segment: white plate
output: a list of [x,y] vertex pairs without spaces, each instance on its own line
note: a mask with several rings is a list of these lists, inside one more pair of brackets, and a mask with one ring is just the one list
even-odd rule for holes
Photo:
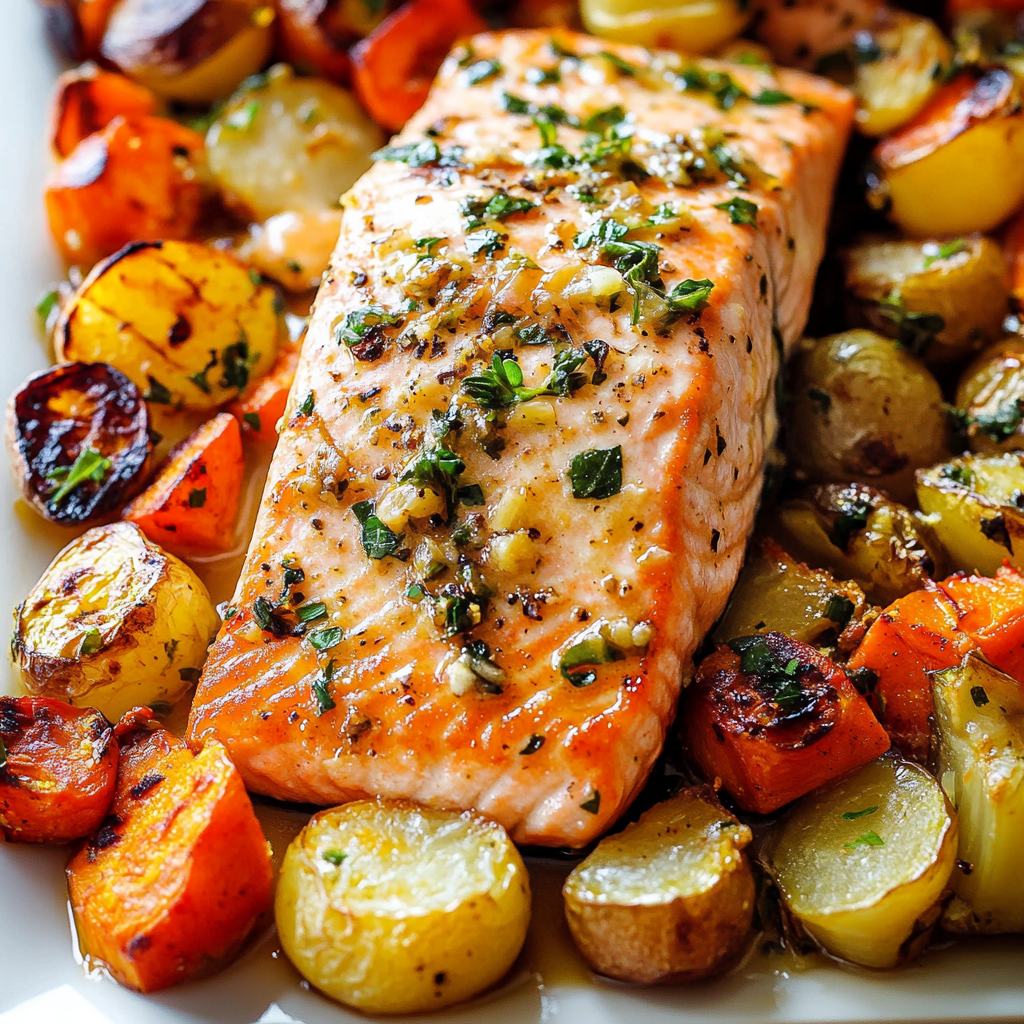
[[[537,908],[527,948],[516,971],[501,991],[480,1002],[429,1019],[464,1024],[652,1024],[702,1021],[711,1024],[797,1021],[1024,1020],[1024,944],[1019,939],[957,944],[899,972],[871,974],[824,962],[793,974],[760,957],[725,978],[697,985],[643,991],[594,981],[573,952],[561,919],[560,870],[545,863],[532,865]],[[304,988],[269,934],[236,964],[217,977],[144,998],[122,990],[98,973],[88,974],[80,961],[69,922],[63,876],[66,850],[0,846],[0,1024],[164,1024],[171,1021],[229,1024],[298,1019],[310,1024],[362,1020]],[[3,316],[0,394],[4,399],[28,373],[48,362],[34,320],[34,301],[60,272],[44,227],[41,195],[47,163],[44,141],[47,103],[56,67],[44,44],[39,14],[31,0],[2,0],[3,24],[0,40],[0,304]],[[0,614],[9,615],[68,536],[45,527],[16,500],[5,469],[0,476]],[[298,814],[260,809],[278,854],[303,819]],[[0,692],[14,691],[8,664],[0,673]]]

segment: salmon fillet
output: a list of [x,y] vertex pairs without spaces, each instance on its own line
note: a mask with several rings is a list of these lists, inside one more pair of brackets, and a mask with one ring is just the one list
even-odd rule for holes
[[696,646],[720,613],[737,575],[758,501],[765,453],[776,428],[774,387],[780,354],[803,330],[853,106],[846,91],[809,75],[680,58],[567,33],[525,31],[480,35],[448,57],[426,105],[345,198],[341,239],[316,301],[253,538],[233,602],[200,680],[189,724],[190,742],[223,741],[252,791],[322,805],[373,795],[483,811],[521,843],[580,846],[608,828],[639,791],[660,751]]

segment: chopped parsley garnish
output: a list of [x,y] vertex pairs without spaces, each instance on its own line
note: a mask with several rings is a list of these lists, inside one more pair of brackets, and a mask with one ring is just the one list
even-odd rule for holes
[[893,291],[878,303],[878,313],[895,326],[898,342],[914,355],[920,357],[925,354],[937,335],[946,328],[945,318],[939,313],[925,313],[907,310],[905,303],[898,291]]
[[468,234],[465,240],[466,248],[470,254],[477,255],[482,252],[487,256],[491,256],[504,248],[506,237],[494,229],[484,228]]
[[554,169],[566,169],[572,167],[576,162],[576,158],[566,150],[564,146],[557,142],[557,128],[554,122],[542,116],[534,116],[533,121],[541,136],[541,148],[536,151],[532,162],[536,164]]
[[504,190],[498,190],[488,197],[466,197],[460,207],[460,211],[467,220],[468,228],[473,229],[481,227],[489,221],[503,221],[514,214],[527,212],[533,209],[535,204],[528,199],[511,195]]
[[848,624],[855,611],[855,604],[848,598],[839,594],[834,594],[829,600],[825,613],[825,617],[834,623],[841,629]]
[[605,450],[593,449],[574,455],[569,464],[569,476],[575,498],[603,500],[620,493],[622,485],[623,461],[621,445]]
[[793,96],[782,91],[770,89],[763,89],[757,94],[751,95],[751,99],[755,104],[764,105],[778,105],[789,103],[796,102]]
[[638,68],[612,52],[605,50],[598,51],[598,56],[602,57],[608,61],[613,67],[621,73],[628,76],[635,76],[638,72]]
[[244,330],[240,330],[240,336],[237,342],[225,348],[221,354],[221,364],[223,371],[219,384],[221,388],[231,388],[242,390],[247,386],[251,371],[259,359],[259,353],[250,353]]
[[87,481],[101,483],[112,469],[112,461],[90,446],[82,450],[70,467],[56,467],[45,476],[56,488],[50,499],[50,505],[57,506],[73,491]]
[[977,425],[979,430],[994,441],[999,442],[1006,440],[1017,432],[1024,418],[1021,399],[1004,401],[993,413],[981,413],[971,418],[971,422]]
[[622,105],[613,105],[613,106],[596,111],[579,122],[579,127],[588,132],[602,133],[626,120],[627,114]]
[[458,488],[455,494],[456,503],[471,506],[481,506],[485,504],[485,498],[483,490],[479,484],[470,484]]
[[343,343],[350,348],[364,342],[375,329],[394,325],[401,319],[400,314],[393,314],[380,305],[372,305],[347,313],[336,329],[336,337],[339,343]]
[[144,400],[157,404],[171,405],[172,401],[172,394],[168,388],[152,376],[146,376],[149,386],[143,396]]
[[873,508],[870,503],[865,501],[851,501],[842,504],[839,512],[831,527],[829,538],[834,544],[844,552],[848,550],[850,541],[853,535],[866,527]]
[[421,449],[399,477],[399,483],[413,483],[419,486],[426,486],[440,493],[445,501],[446,519],[450,518],[455,504],[454,490],[457,479],[465,471],[465,465],[461,458],[443,444],[439,443],[433,447]]
[[337,706],[328,689],[329,684],[333,681],[336,663],[333,658],[323,668],[321,674],[311,684],[311,689],[317,704],[317,711],[318,717]]
[[45,326],[47,323],[51,314],[59,305],[60,301],[59,293],[55,288],[46,293],[37,303],[35,309],[37,315],[41,323]]
[[402,535],[396,534],[375,515],[375,506],[372,500],[364,500],[352,506],[352,510],[361,526],[361,543],[367,556],[374,559],[382,559],[397,550],[402,540]]
[[312,602],[304,605],[297,610],[297,615],[300,622],[307,623],[326,617],[327,613],[327,607],[325,603],[321,602]]
[[534,753],[542,747],[545,741],[545,736],[538,734],[532,734],[527,741],[524,747],[519,751],[520,755],[529,755]]
[[385,147],[373,153],[371,157],[374,161],[399,162],[404,163],[413,168],[426,166],[453,167],[459,166],[464,151],[462,147],[450,147],[443,150],[433,139],[429,138],[417,143]]
[[878,805],[872,805],[872,806],[857,810],[844,812],[840,815],[843,820],[855,820],[875,813],[878,809]]
[[974,481],[974,472],[969,466],[955,463],[946,465],[942,469],[942,476],[952,481],[968,488],[973,487]]
[[696,280],[688,279],[677,284],[666,296],[666,303],[669,309],[674,312],[701,312],[709,303],[709,297],[715,285],[708,279]]
[[488,644],[482,640],[477,639],[471,641],[464,646],[461,653],[463,661],[477,678],[477,687],[485,693],[498,694],[503,692],[502,682],[505,675],[504,670],[491,658],[491,650]]
[[510,93],[504,92],[501,98],[501,106],[506,112],[534,117],[540,117],[544,120],[553,124],[566,124],[578,126],[578,120],[562,108],[552,104],[538,105],[528,101],[523,98]]
[[798,676],[802,666],[799,659],[794,658],[782,663],[763,635],[755,634],[729,640],[727,645],[740,657],[740,672],[754,675],[757,680],[757,688],[784,713],[800,712],[806,704],[808,696],[801,685]]
[[103,641],[100,632],[98,628],[93,627],[86,631],[80,643],[78,651],[78,655],[82,657],[92,655],[101,649]]
[[339,866],[347,858],[347,854],[343,851],[335,849],[327,849],[322,852],[321,857],[324,861],[334,866]]
[[923,268],[927,269],[936,261],[950,258],[966,250],[968,246],[964,239],[956,239],[945,243],[928,243],[922,248],[925,253]]
[[982,685],[971,686],[970,693],[972,700],[976,707],[982,707],[990,702],[986,691]]
[[339,644],[343,638],[343,631],[341,627],[327,627],[308,634],[307,638],[312,646],[316,649],[322,651],[331,649]]
[[314,410],[315,404],[315,396],[313,391],[309,391],[303,401],[299,406],[297,410],[297,414],[303,416],[310,416]]
[[512,353],[494,353],[490,368],[464,379],[462,389],[484,409],[505,409],[541,396],[553,396],[564,397],[571,394],[586,382],[585,375],[575,372],[587,357],[587,353],[566,347],[556,354],[552,370],[547,379],[538,387],[530,388],[524,387],[522,369]]
[[749,96],[728,73],[717,71],[707,71],[694,66],[685,70],[676,79],[676,87],[683,91],[695,91],[708,93],[715,101],[718,107],[723,110],[730,110],[739,99]]
[[189,493],[188,502],[189,508],[200,508],[204,507],[207,499],[207,488],[194,488]]
[[604,637],[599,635],[581,640],[564,652],[559,663],[559,669],[563,677],[573,686],[578,688],[590,685],[596,681],[597,675],[593,668],[587,667],[623,660],[624,654]]
[[261,104],[255,101],[251,101],[231,112],[224,120],[225,125],[235,130],[246,130],[252,125],[259,112]]
[[843,844],[845,849],[854,849],[858,847],[880,847],[884,845],[884,841],[874,830],[869,830],[851,842]]
[[471,64],[462,71],[462,78],[466,85],[475,85],[497,76],[503,72],[503,67],[499,61],[491,59],[477,61]]
[[599,791],[595,790],[589,799],[580,804],[581,809],[592,815],[596,815],[599,811],[601,798]]
[[715,209],[719,209],[729,212],[731,224],[742,225],[748,225],[757,228],[757,222],[758,206],[754,203],[737,196],[731,198],[725,202],[715,205]]
[[556,67],[552,68],[531,67],[526,70],[525,77],[528,82],[535,85],[552,84],[558,84],[561,80],[561,73],[560,69]]

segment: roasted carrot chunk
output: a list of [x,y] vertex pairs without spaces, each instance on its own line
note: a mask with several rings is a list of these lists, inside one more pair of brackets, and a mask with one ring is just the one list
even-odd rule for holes
[[263,443],[276,443],[277,437],[276,425],[284,413],[299,357],[299,350],[294,345],[280,348],[276,361],[267,375],[252,382],[239,399],[230,406],[229,410],[238,420],[244,438]]
[[149,993],[205,972],[233,957],[269,913],[272,895],[272,871],[269,850],[240,777],[219,743],[210,743],[197,755],[164,729],[140,729],[122,738],[122,761],[111,818],[72,860],[68,868],[71,901],[82,951],[102,961],[121,984]]
[[204,194],[196,171],[205,145],[201,135],[171,120],[149,116],[126,117],[118,115],[102,131],[86,137],[52,173],[44,195],[51,234],[63,257],[72,263],[89,266],[132,241],[143,239],[185,239],[194,231]]
[[195,549],[212,551],[228,549],[232,544],[244,473],[244,458],[238,421],[228,413],[220,413],[204,424],[171,452],[154,482],[125,509],[123,518],[136,524],[153,541],[173,552]]
[[375,120],[389,130],[396,131],[422,106],[437,71],[456,39],[486,30],[487,25],[466,0],[411,0],[392,14],[369,35],[352,49],[353,83],[360,100]]
[[9,841],[63,843],[86,836],[98,827],[110,809],[118,765],[118,747],[111,724],[96,710],[77,708],[53,698],[0,697],[0,830]]
[[865,700],[850,683],[842,669],[812,646],[774,632],[733,639],[702,662],[695,680],[687,693],[683,722],[691,753],[709,779],[718,778],[743,810],[765,814],[877,757],[891,745],[888,737]]
[[62,158],[69,156],[83,139],[101,130],[117,115],[132,116],[153,115],[158,109],[158,99],[151,91],[122,75],[102,70],[91,63],[60,75],[51,113],[51,143],[55,153]]

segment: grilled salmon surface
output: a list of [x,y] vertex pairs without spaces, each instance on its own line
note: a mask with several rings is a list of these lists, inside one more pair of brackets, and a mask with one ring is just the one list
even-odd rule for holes
[[721,611],[736,577],[759,497],[765,452],[776,426],[774,385],[780,356],[804,326],[853,105],[846,91],[809,75],[656,54],[583,36],[526,31],[480,35],[449,56],[426,105],[346,196],[340,240],[314,309],[251,546],[233,604],[202,675],[189,724],[190,741],[222,740],[254,792],[328,805],[372,794],[482,811],[504,825],[518,842],[579,846],[605,830],[637,794],[662,747],[695,647]]

